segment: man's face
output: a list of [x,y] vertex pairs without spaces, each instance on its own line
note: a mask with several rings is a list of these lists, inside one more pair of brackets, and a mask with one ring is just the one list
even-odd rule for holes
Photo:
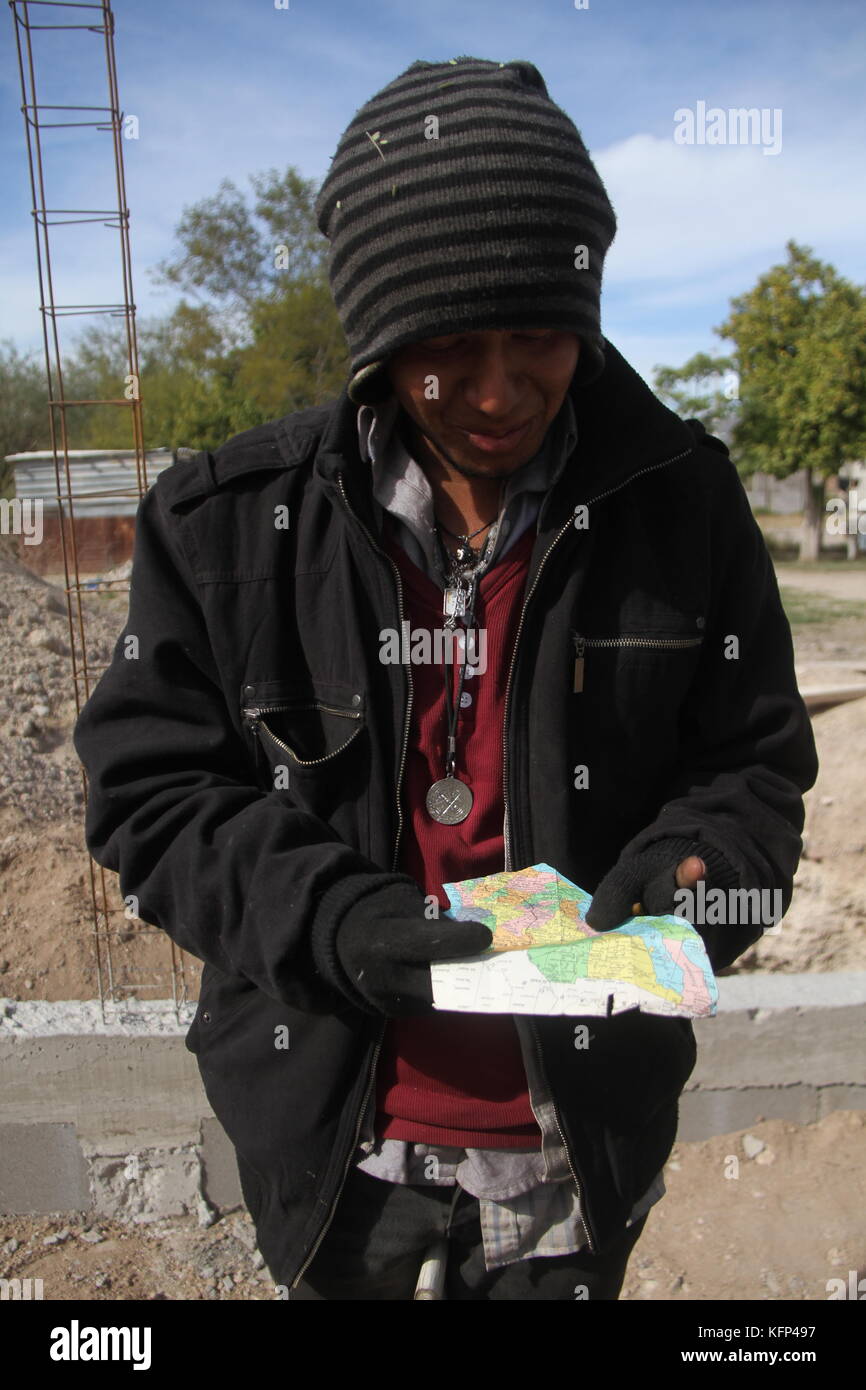
[[[541,329],[463,333],[421,340],[398,349],[388,362],[388,373],[395,393],[406,414],[432,439],[433,448],[439,444],[446,458],[463,476],[489,479],[507,477],[533,457],[560,408],[579,359],[579,338],[572,332]],[[438,381],[438,398],[429,399],[431,376]]]

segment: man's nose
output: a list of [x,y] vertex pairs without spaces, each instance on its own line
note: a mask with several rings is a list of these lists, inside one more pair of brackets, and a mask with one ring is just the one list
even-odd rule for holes
[[471,364],[463,383],[464,396],[468,406],[482,414],[504,421],[512,416],[522,394],[521,372],[511,353],[501,344],[494,344],[477,353]]

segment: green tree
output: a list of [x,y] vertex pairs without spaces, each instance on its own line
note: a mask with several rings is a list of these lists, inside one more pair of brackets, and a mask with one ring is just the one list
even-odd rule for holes
[[[732,300],[727,320],[713,331],[736,346],[731,357],[714,358],[702,354],[680,369],[659,368],[656,379],[669,391],[681,393],[696,377],[708,382],[733,366],[739,380],[731,446],[742,473],[759,470],[780,478],[806,469],[806,504],[801,559],[816,559],[820,551],[826,481],[848,461],[864,456],[866,445],[866,292],[814,257],[810,248],[787,242],[787,262],[771,267],[746,294]],[[721,409],[717,391],[705,399],[705,415],[717,420]],[[694,414],[700,415],[701,398],[684,396]]]
[[6,455],[50,448],[50,436],[47,401],[48,397],[44,367],[36,353],[22,354],[9,339],[0,343],[0,496],[7,497],[14,494],[14,466],[6,464]]
[[314,210],[316,181],[303,179],[291,166],[282,175],[275,168],[249,177],[253,196],[248,199],[231,180],[223,180],[216,194],[184,209],[176,229],[177,253],[159,263],[154,272],[156,281],[174,286],[196,301],[218,306],[227,344],[249,340],[252,315],[261,301],[278,301],[290,284],[297,282],[326,283],[327,241],[317,229]]
[[740,372],[740,391],[745,407],[737,427],[737,440],[761,470],[782,478],[803,467],[806,471],[806,502],[801,559],[819,557],[826,481],[847,462],[866,453],[866,296],[864,290],[838,275],[833,267],[816,259],[809,248],[787,243],[788,262],[771,268],[747,294],[732,301],[730,317],[716,330],[736,343]]
[[[213,449],[242,430],[328,399],[343,387],[349,364],[344,335],[329,291],[326,270],[327,241],[317,230],[314,211],[316,185],[290,168],[282,174],[273,169],[250,177],[251,195],[245,195],[232,183],[224,180],[215,195],[185,209],[176,228],[177,251],[157,267],[157,278],[182,290],[184,298],[166,318],[138,321],[137,334],[145,448],[186,446]],[[66,398],[93,400],[122,399],[128,364],[125,324],[103,319],[84,330],[63,364]],[[71,448],[129,448],[133,440],[128,419],[120,408],[93,407],[67,412]],[[48,444],[46,392],[40,369],[32,368],[45,421],[44,440]]]
[[[142,367],[142,388],[148,437],[211,447],[237,431],[328,399],[341,389],[350,366],[345,339],[327,283],[327,242],[317,228],[314,207],[317,185],[290,167],[282,175],[275,168],[250,177],[252,196],[246,196],[229,180],[222,181],[217,194],[185,209],[176,231],[178,251],[157,266],[157,279],[180,288],[195,304],[184,299],[169,321],[159,348]],[[183,382],[183,392],[172,409],[172,396]]]
[[698,418],[710,433],[724,431],[726,422],[737,416],[737,391],[734,377],[735,361],[733,357],[714,357],[706,353],[697,353],[679,368],[659,366],[654,371],[654,389],[669,407],[685,418]]
[[338,393],[346,379],[349,365],[344,336],[327,284],[317,280],[293,280],[277,298],[258,300],[251,315],[253,342],[239,354],[238,380],[246,395],[263,413],[264,419],[271,419],[324,401]]
[[[191,306],[183,302],[166,319],[140,320],[137,331],[145,448],[188,446],[214,449],[231,435],[261,421],[261,415],[237,382],[239,350],[224,348],[213,311],[206,306]],[[67,381],[81,399],[106,399],[122,397],[124,377],[128,369],[126,339],[123,324],[94,324],[81,335],[67,370]],[[75,446],[86,448],[131,447],[130,425],[119,408],[90,407],[74,412]]]

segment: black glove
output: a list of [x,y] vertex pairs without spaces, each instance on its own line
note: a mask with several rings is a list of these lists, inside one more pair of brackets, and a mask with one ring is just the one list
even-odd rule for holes
[[346,979],[344,991],[359,1007],[391,1017],[398,1017],[431,1013],[433,1006],[429,963],[482,952],[493,942],[490,929],[477,921],[458,921],[445,917],[430,920],[424,916],[424,899],[417,888],[394,885],[365,895],[344,913],[335,937],[335,953]]
[[707,881],[711,876],[711,866],[722,858],[717,852],[707,849],[696,842],[678,839],[656,841],[636,854],[622,856],[598,885],[585,920],[594,930],[603,932],[614,929],[635,914],[635,905],[640,904],[641,915],[662,915],[675,912],[676,868],[686,858],[695,855],[703,859],[707,869]]

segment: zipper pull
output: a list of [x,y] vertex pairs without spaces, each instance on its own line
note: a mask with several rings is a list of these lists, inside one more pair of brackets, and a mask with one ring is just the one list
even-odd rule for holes
[[257,732],[258,726],[261,721],[261,710],[257,708],[245,708],[243,716],[245,725],[250,732],[254,734]]
[[586,639],[577,633],[573,633],[573,637],[575,648],[574,682],[573,687],[574,693],[580,693],[583,691],[584,679],[584,656]]

